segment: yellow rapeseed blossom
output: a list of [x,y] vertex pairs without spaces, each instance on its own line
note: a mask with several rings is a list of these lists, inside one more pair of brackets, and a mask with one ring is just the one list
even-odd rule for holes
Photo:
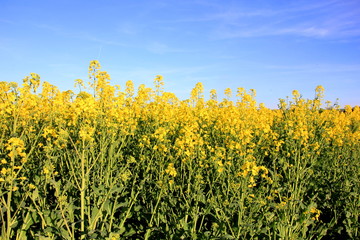
[[84,141],[92,141],[94,140],[93,136],[95,132],[95,128],[93,127],[88,126],[84,126],[80,128],[79,134],[80,138]]
[[177,173],[173,163],[169,163],[169,164],[166,170],[165,171],[166,173],[173,177],[176,177]]
[[309,211],[305,211],[304,214],[310,214],[312,215],[311,219],[313,220],[317,220],[315,221],[319,220],[319,216],[320,218],[321,211],[315,207],[311,207]]
[[[180,197],[175,201],[189,198],[188,204],[207,201],[214,210],[214,218],[221,216],[222,220],[212,223],[220,235],[240,228],[230,221],[224,225],[222,221],[234,219],[225,215],[231,212],[237,214],[235,221],[247,226],[241,212],[252,213],[251,207],[271,207],[271,214],[288,211],[287,217],[303,210],[298,205],[308,180],[318,178],[322,169],[331,166],[338,167],[338,174],[349,173],[355,169],[360,139],[360,108],[348,106],[343,108],[330,103],[323,104],[324,88],[319,85],[315,90],[315,98],[311,100],[304,99],[298,90],[293,90],[292,96],[280,100],[278,109],[271,109],[256,101],[256,90],[239,87],[233,92],[231,88],[225,88],[225,96],[222,100],[215,89],[204,94],[204,85],[199,81],[191,91],[189,99],[181,100],[173,93],[164,91],[164,77],[158,74],[153,80],[153,86],[149,87],[144,84],[136,85],[130,80],[122,86],[110,84],[111,77],[106,71],[102,71],[99,61],[92,60],[89,67],[89,82],[78,79],[74,81],[78,91],[63,91],[47,82],[41,84],[39,75],[32,73],[23,79],[23,84],[0,82],[0,127],[1,131],[0,184],[6,192],[17,191],[12,197],[16,198],[27,191],[36,196],[38,187],[44,195],[48,189],[55,189],[61,207],[66,203],[65,194],[85,195],[85,203],[99,203],[93,197],[99,184],[104,185],[112,200],[119,188],[127,189],[127,184],[136,184],[139,179],[153,181],[153,185],[145,183],[152,192],[152,185],[172,191],[173,195],[159,197],[160,202],[174,196]],[[306,211],[307,219],[319,220],[321,211],[311,205]],[[154,212],[153,218],[158,220],[157,211],[165,206],[155,204],[150,207]],[[66,195],[76,210],[80,202],[72,196]],[[106,217],[101,213],[93,222],[103,222]],[[204,222],[200,228],[206,232],[211,225]],[[129,205],[134,204],[134,208],[138,207],[136,196]],[[61,214],[68,214],[69,209],[59,209]],[[115,179],[113,188],[109,187],[111,177]],[[16,218],[16,209],[11,209],[12,217]],[[65,215],[62,219],[78,222]],[[138,191],[148,191],[140,186]],[[88,208],[84,214],[92,213]],[[200,221],[208,221],[201,216]],[[90,221],[78,221],[86,224]],[[244,207],[239,211],[234,208]],[[199,228],[196,224],[191,229]],[[77,232],[72,237],[81,235]],[[191,213],[191,219],[196,220]]]
[[50,173],[49,169],[46,167],[44,167],[43,170],[44,174],[47,175]]
[[22,158],[25,163],[26,159],[26,153],[24,152],[25,148],[25,146],[24,141],[19,138],[13,138],[15,137],[11,138],[7,141],[6,150],[8,150],[10,153],[7,155],[11,158],[18,156],[22,157]]
[[2,175],[6,175],[6,174],[8,171],[8,169],[4,168],[2,168],[1,173]]
[[248,187],[252,187],[256,186],[255,177],[259,175],[260,175],[260,177],[265,179],[270,183],[272,183],[272,181],[270,177],[268,177],[268,174],[269,172],[267,168],[263,166],[258,166],[257,167],[256,162],[251,161],[247,161],[242,165],[241,170],[243,171],[237,174],[240,176],[246,177],[249,176],[249,183]]

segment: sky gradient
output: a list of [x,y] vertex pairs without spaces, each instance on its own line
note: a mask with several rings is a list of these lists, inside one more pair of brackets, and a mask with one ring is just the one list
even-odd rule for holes
[[124,86],[127,80],[133,80],[136,86],[140,84],[153,85],[153,78],[159,74],[164,76],[165,90],[174,93],[181,99],[186,99],[197,82],[203,82],[205,89],[205,96],[208,97],[211,89],[218,90],[220,101],[225,88],[231,88],[235,94],[237,87],[257,90],[257,102],[263,102],[267,107],[276,108],[279,99],[291,95],[292,90],[296,89],[306,98],[314,98],[316,85],[322,85],[325,89],[325,99],[335,102],[338,97],[340,105],[360,105],[360,0],[272,0],[233,1],[227,0],[106,0],[102,1],[64,0],[60,1],[44,0],[0,0],[1,11],[0,22],[0,81],[13,81],[21,83],[23,78],[33,72],[39,74],[42,80],[54,84],[62,90],[74,89],[74,79],[87,79],[87,69],[90,61],[96,59],[100,61],[102,68],[111,75],[112,83]]

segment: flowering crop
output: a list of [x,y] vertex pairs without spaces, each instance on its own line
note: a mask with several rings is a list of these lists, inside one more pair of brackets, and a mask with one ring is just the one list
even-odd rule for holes
[[288,239],[359,238],[360,186],[360,108],[347,106],[343,110],[336,106],[323,109],[324,88],[319,85],[315,91],[316,97],[311,100],[303,99],[298,91],[293,91],[293,99],[280,100],[279,109],[273,110],[255,102],[256,90],[237,89],[236,100],[232,100],[232,90],[228,88],[222,101],[218,101],[216,90],[211,90],[209,100],[204,99],[204,86],[199,82],[191,92],[189,100],[181,100],[171,93],[164,91],[163,76],[155,76],[153,89],[141,84],[135,92],[133,81],[126,82],[124,91],[110,84],[110,75],[102,70],[98,61],[91,61],[89,69],[89,84],[78,78],[74,85],[80,89],[76,95],[73,91],[62,91],[49,83],[40,81],[40,76],[31,72],[20,87],[15,83],[0,82],[0,204],[1,239],[250,239]]

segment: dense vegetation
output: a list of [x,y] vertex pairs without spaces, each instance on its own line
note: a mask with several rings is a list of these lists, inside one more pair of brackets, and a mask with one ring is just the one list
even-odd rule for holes
[[37,73],[25,78],[22,86],[5,82],[0,82],[0,211],[1,239],[340,239],[359,239],[360,185],[360,108],[347,106],[343,112],[335,108],[321,109],[324,89],[320,86],[316,89],[316,98],[311,100],[302,99],[296,90],[291,101],[281,100],[276,111],[255,103],[255,90],[237,89],[236,100],[232,102],[231,89],[226,90],[226,98],[218,102],[216,92],[212,89],[209,100],[204,100],[202,83],[198,83],[192,91],[190,100],[181,101],[173,94],[163,91],[163,81],[161,75],[155,78],[153,90],[141,84],[136,94],[132,82],[128,81],[123,93],[118,86],[111,86],[109,74],[101,70],[98,61],[92,61],[89,68],[90,82],[86,87],[82,80],[77,80],[78,94],[68,91],[63,92],[46,82],[41,83]]

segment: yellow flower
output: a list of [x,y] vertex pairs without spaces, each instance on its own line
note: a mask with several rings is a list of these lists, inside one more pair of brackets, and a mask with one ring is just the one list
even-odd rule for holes
[[6,175],[6,174],[8,170],[6,168],[2,168],[1,173],[1,174]]
[[317,209],[314,207],[310,209],[310,213],[312,213],[315,215],[311,218],[314,220],[318,220],[320,216],[321,211]]
[[78,85],[84,87],[84,83],[82,79],[76,79],[75,82],[75,87]]
[[120,179],[125,182],[129,180],[132,174],[130,170],[127,170],[121,174],[120,175]]
[[293,89],[292,94],[296,100],[297,99],[300,97],[300,93],[296,90],[294,90]]
[[93,136],[95,132],[95,128],[93,127],[88,126],[84,126],[80,128],[79,134],[80,138],[84,141],[94,141]]
[[159,82],[161,82],[163,80],[163,76],[161,75],[156,75],[156,76],[154,80],[154,81]]
[[224,91],[225,95],[225,97],[226,95],[229,100],[232,96],[232,92],[231,88],[226,88]]
[[22,148],[24,147],[24,143],[23,140],[22,140],[19,138],[13,138],[15,137],[11,138],[8,140],[7,147],[6,149],[8,150],[12,150],[13,147],[18,147]]
[[46,167],[44,167],[43,170],[44,174],[46,174],[46,175],[50,173],[49,169]]
[[173,163],[169,163],[169,164],[166,170],[164,171],[167,173],[171,176],[176,177],[177,173],[175,167],[174,169],[174,165]]

